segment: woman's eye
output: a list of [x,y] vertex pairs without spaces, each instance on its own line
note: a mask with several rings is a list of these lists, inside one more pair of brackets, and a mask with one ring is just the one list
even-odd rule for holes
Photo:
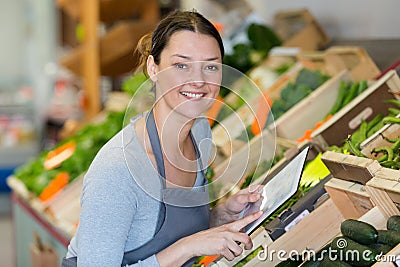
[[181,63],[178,63],[174,64],[175,67],[179,69],[186,69],[188,66],[185,64]]
[[207,67],[206,65],[206,70],[212,71],[216,71],[220,69],[219,68],[217,65],[208,65]]

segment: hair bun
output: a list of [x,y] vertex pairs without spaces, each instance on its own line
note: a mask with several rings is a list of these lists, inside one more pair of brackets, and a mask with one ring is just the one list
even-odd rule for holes
[[138,42],[137,49],[140,54],[147,57],[151,54],[151,50],[152,34],[150,33],[141,37],[141,38]]

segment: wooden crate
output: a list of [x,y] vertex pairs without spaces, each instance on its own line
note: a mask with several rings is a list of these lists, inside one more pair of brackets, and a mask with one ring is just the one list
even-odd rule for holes
[[[385,146],[390,146],[394,145],[384,138],[395,139],[399,139],[400,137],[400,125],[398,124],[388,124],[384,126],[373,135],[369,138],[360,144],[361,150],[361,152],[369,158],[378,158],[382,155],[378,154],[372,153],[374,149],[379,148]],[[396,116],[400,118],[400,115]]]
[[[339,234],[341,222],[345,219],[337,208],[332,200],[328,199],[322,205],[305,217],[285,234],[273,242],[263,247],[264,251],[276,251],[274,252],[283,251],[287,253],[291,251],[304,251],[307,249],[318,251]],[[250,262],[245,265],[246,267],[261,266],[274,266],[281,261],[276,255],[273,258],[262,261],[256,257],[251,260]]]
[[352,80],[347,70],[344,70],[327,81],[309,95],[294,106],[275,121],[270,127],[272,131],[276,131],[276,136],[292,140],[295,140],[303,136],[305,131],[309,129],[313,129],[315,124],[316,123],[324,119],[331,109],[338,94],[339,85],[341,81],[350,81]]
[[[308,250],[318,251],[333,240],[336,236],[340,235],[340,224],[346,219],[342,214],[333,201],[329,199],[303,219],[288,232],[275,241],[264,246],[264,251],[270,252],[275,251],[274,259],[261,260],[256,257],[246,264],[245,267],[274,266],[282,260],[277,257],[277,253],[280,251],[287,253],[294,251],[300,252]],[[357,219],[368,223],[372,225],[377,229],[385,229],[386,227],[387,215],[383,213],[379,207],[373,207],[373,208]],[[400,245],[398,245],[386,255],[400,255]],[[394,266],[387,263],[379,262],[372,266]],[[397,214],[396,212],[389,215]]]
[[381,72],[364,48],[356,46],[333,46],[323,51],[310,51],[300,52],[297,56],[298,61],[302,63],[305,66],[311,69],[315,67],[322,70],[329,75],[333,76],[344,70],[348,70],[352,79],[356,81],[361,80],[374,80]]
[[314,51],[326,47],[330,41],[330,37],[326,34],[324,30],[309,10],[304,8],[302,9],[285,10],[276,13],[274,17],[273,27],[277,34],[283,41],[282,46],[294,47],[298,47],[305,51]]
[[42,215],[43,218],[55,227],[67,235],[71,237],[75,234],[80,212],[80,197],[82,189],[83,175],[85,174],[82,174],[69,184],[59,191],[50,199],[44,202],[29,192],[23,183],[17,178],[12,176],[8,177],[7,182],[12,191],[28,203],[33,210]]
[[325,188],[328,193],[330,197],[342,214],[344,218],[356,219],[360,217],[366,213],[374,207],[373,203],[371,201],[369,194],[366,190],[364,185],[357,183],[335,178],[331,178],[325,185]]
[[331,151],[326,151],[321,158],[324,163],[330,171],[333,177],[353,182],[357,182],[361,184],[366,184],[370,179],[374,177],[377,172],[382,168],[379,163],[375,160],[367,158],[358,157],[353,155],[348,155]]
[[374,204],[380,208],[385,215],[387,217],[393,214],[400,214],[398,208],[397,208],[400,204],[400,171],[386,168],[383,168],[375,174],[374,178],[367,182],[366,190],[368,191]]
[[384,102],[389,99],[395,99],[400,98],[396,95],[400,90],[400,81],[399,77],[395,71],[390,71],[379,80],[371,85],[351,102],[334,115],[332,118],[319,128],[312,134],[312,139],[324,147],[334,145],[341,146],[348,135],[353,133],[359,126],[362,120],[370,121],[372,119],[378,114],[388,114],[388,107],[395,107],[395,105]]

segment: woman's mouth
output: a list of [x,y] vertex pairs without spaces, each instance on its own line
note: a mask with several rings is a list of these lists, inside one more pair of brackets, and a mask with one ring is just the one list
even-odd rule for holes
[[194,99],[198,99],[206,95],[205,93],[199,93],[189,92],[181,91],[180,94],[188,98]]

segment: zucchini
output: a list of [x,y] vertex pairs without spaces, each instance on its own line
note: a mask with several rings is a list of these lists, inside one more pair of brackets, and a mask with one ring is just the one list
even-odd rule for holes
[[332,260],[328,258],[330,257],[326,257],[319,263],[318,267],[351,267],[351,265],[343,261],[336,260]]
[[354,266],[365,266],[372,265],[376,260],[376,254],[374,250],[365,245],[360,244],[347,237],[343,236],[334,238],[331,244],[331,248],[337,251],[338,259],[346,262]]
[[399,232],[400,232],[400,215],[396,215],[389,217],[389,219],[387,221],[387,229],[389,230],[393,230]]
[[[291,259],[289,258],[281,262],[274,266],[277,267],[295,267],[300,266],[300,265],[303,261],[300,259]],[[299,258],[301,258],[300,256]]]
[[319,267],[321,262],[322,261],[316,260],[307,260],[309,261],[305,261],[301,266],[302,267]]
[[377,255],[381,254],[384,255],[388,253],[392,248],[392,246],[385,244],[376,243],[374,244],[369,245],[370,248],[374,250]]
[[352,219],[348,219],[344,221],[343,221],[341,225],[341,232],[344,236],[349,238],[361,244],[367,245],[372,244],[377,242],[378,234],[377,230],[371,225],[368,223]]
[[392,248],[396,246],[396,245],[400,243],[400,233],[394,230],[378,230],[378,237],[377,242],[382,244],[386,244],[392,247]]

